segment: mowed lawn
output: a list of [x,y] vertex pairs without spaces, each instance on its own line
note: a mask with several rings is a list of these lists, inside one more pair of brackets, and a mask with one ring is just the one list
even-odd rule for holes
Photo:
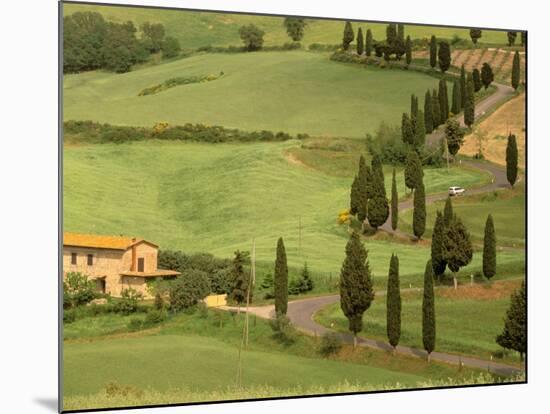
[[[253,237],[256,242],[256,258],[271,265],[274,261],[277,238],[284,237],[290,267],[300,268],[306,260],[313,271],[336,277],[340,269],[348,236],[347,226],[336,224],[338,212],[348,207],[351,178],[332,176],[306,166],[289,163],[283,154],[300,143],[293,141],[280,143],[212,144],[155,141],[126,144],[103,144],[84,146],[66,146],[64,152],[64,231],[104,234],[122,234],[145,238],[159,244],[161,249],[176,249],[188,252],[209,252],[221,257],[231,257],[235,249],[251,250]],[[385,283],[388,264],[392,251],[400,255],[402,276],[413,285],[421,286],[423,270],[430,254],[429,246],[423,245],[394,243],[390,240],[366,240],[375,280]],[[450,175],[443,175],[437,170],[426,170],[425,181],[428,192],[439,191],[457,181],[474,184],[485,177],[469,170],[451,169]],[[523,252],[498,252],[498,266],[523,265]],[[481,255],[476,253],[472,264],[464,270],[470,272],[480,268]],[[404,193],[403,177],[399,175],[399,192]],[[389,170],[385,181],[390,184]]]
[[[230,345],[218,339],[193,335],[159,335],[135,338],[104,340],[89,342],[64,344],[64,395],[68,396],[95,393],[101,390],[110,382],[132,385],[141,389],[152,389],[163,391],[175,388],[205,391],[223,390],[235,383],[238,359],[238,347]],[[420,376],[358,364],[289,355],[282,352],[268,352],[257,350],[249,350],[243,353],[243,387],[263,385],[284,388],[334,385],[348,381],[352,384],[390,384],[398,382],[406,387],[426,378]]]
[[[101,13],[106,19],[118,22],[125,22],[130,19],[138,26],[146,21],[164,24],[167,35],[176,37],[179,41],[183,48],[195,48],[208,45],[221,46],[242,44],[239,35],[239,29],[242,25],[253,24],[265,31],[265,45],[278,45],[291,41],[283,25],[284,17],[242,15],[242,14],[195,12],[180,10],[172,10],[118,7],[90,5],[64,4],[64,15],[71,14],[77,11],[96,11]],[[344,21],[312,19],[307,19],[308,26],[301,44],[308,45],[312,43],[337,44],[341,43]],[[469,29],[411,25],[406,25],[405,33],[413,38],[429,38],[433,34],[439,37],[450,39],[456,35],[463,39],[469,39]],[[385,39],[386,33],[386,24],[365,22],[354,22],[354,31],[362,27],[364,34],[369,27],[375,39]],[[483,30],[483,36],[478,43],[490,43],[505,44],[507,40],[506,31]]]
[[[200,123],[250,130],[286,131],[293,134],[306,133],[310,135],[364,138],[367,132],[374,133],[382,120],[395,125],[400,124],[402,113],[409,111],[411,93],[423,97],[427,89],[437,88],[437,79],[414,71],[390,70],[346,64],[330,61],[327,54],[295,51],[229,54],[203,54],[161,65],[148,67],[123,74],[94,72],[64,75],[64,120],[90,120],[118,125],[151,126],[158,122],[167,122],[171,124]],[[140,90],[179,76],[202,76],[224,72],[224,76],[215,81],[178,86],[153,95],[138,96]]]
[[[494,286],[486,285],[462,286],[456,294],[452,288],[443,288],[436,291],[435,305],[436,325],[436,351],[469,354],[488,359],[494,353],[502,351],[495,341],[496,336],[502,332],[506,311],[510,304],[510,294],[521,285],[519,280],[508,280],[501,282],[495,282]],[[402,294],[401,335],[399,344],[423,349],[422,334],[422,292],[407,292]],[[386,320],[386,295],[378,295],[363,316],[364,325],[360,336],[379,339],[387,343]],[[341,331],[347,331],[348,323],[338,303],[323,309],[314,316],[316,320],[326,326],[333,324],[334,328]],[[512,361],[516,360],[517,355],[509,355]]]

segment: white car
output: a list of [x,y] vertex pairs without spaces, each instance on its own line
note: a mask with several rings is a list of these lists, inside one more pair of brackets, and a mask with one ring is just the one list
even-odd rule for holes
[[452,196],[456,196],[460,195],[464,193],[465,189],[460,187],[454,186],[450,187],[449,188],[449,195]]

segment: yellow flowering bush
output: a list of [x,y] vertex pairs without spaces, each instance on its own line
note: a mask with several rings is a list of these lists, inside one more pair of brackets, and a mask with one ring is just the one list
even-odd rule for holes
[[341,210],[338,214],[337,223],[341,225],[342,224],[350,224],[351,220],[351,215],[349,207],[348,209]]

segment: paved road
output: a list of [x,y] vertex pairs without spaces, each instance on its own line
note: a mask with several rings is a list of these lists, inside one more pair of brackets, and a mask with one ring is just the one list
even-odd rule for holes
[[[474,169],[489,173],[494,177],[490,184],[480,187],[466,190],[466,194],[476,194],[494,191],[509,186],[504,168],[485,161],[467,160],[463,160],[462,164]],[[499,105],[515,93],[514,89],[509,86],[493,82],[497,89],[494,93],[476,104],[475,114],[477,118],[493,108]],[[427,136],[426,141],[427,145],[432,147],[438,145],[444,135],[444,126],[440,126],[437,130]],[[388,219],[380,228],[385,231],[401,237],[406,237],[413,238],[415,237],[397,229],[394,231],[391,227],[391,210]],[[448,195],[447,193],[426,195],[426,204],[446,199]],[[399,203],[398,208],[399,212],[413,208],[413,199],[411,198]],[[465,126],[462,114],[458,119],[462,126]]]

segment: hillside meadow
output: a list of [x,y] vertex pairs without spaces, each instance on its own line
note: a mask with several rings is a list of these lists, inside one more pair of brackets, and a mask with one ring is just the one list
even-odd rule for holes
[[[299,51],[226,54],[203,54],[122,74],[97,71],[63,76],[64,120],[90,120],[117,125],[150,126],[163,121],[177,126],[187,123],[198,123],[250,130],[284,131],[292,134],[305,133],[310,135],[364,138],[367,132],[373,133],[382,121],[392,124],[400,124],[402,113],[410,110],[410,93],[423,97],[427,89],[437,88],[438,79],[416,72],[399,69],[389,70],[330,61],[327,54]],[[138,96],[140,91],[175,77],[219,75],[223,71],[222,76],[213,81],[177,86],[153,95]]]
[[[261,28],[265,33],[265,45],[279,45],[290,41],[283,24],[284,17],[272,16],[257,16],[253,15],[176,10],[90,5],[64,4],[63,9],[64,15],[71,14],[77,11],[96,11],[102,14],[106,19],[117,22],[123,22],[131,20],[138,26],[147,21],[154,23],[162,23],[165,27],[167,35],[176,37],[179,41],[183,48],[196,48],[209,45],[218,46],[241,45],[238,31],[240,27],[251,23]],[[307,19],[307,25],[302,43],[308,45],[312,43],[333,44],[341,44],[344,20]],[[434,26],[406,25],[406,34],[414,38],[429,38],[432,34],[442,38],[451,39],[456,36],[469,40],[469,29]],[[385,39],[386,23],[353,22],[355,30],[361,26],[364,33],[368,27],[372,29],[374,39]],[[480,43],[503,44],[507,42],[506,31],[484,30]]]

